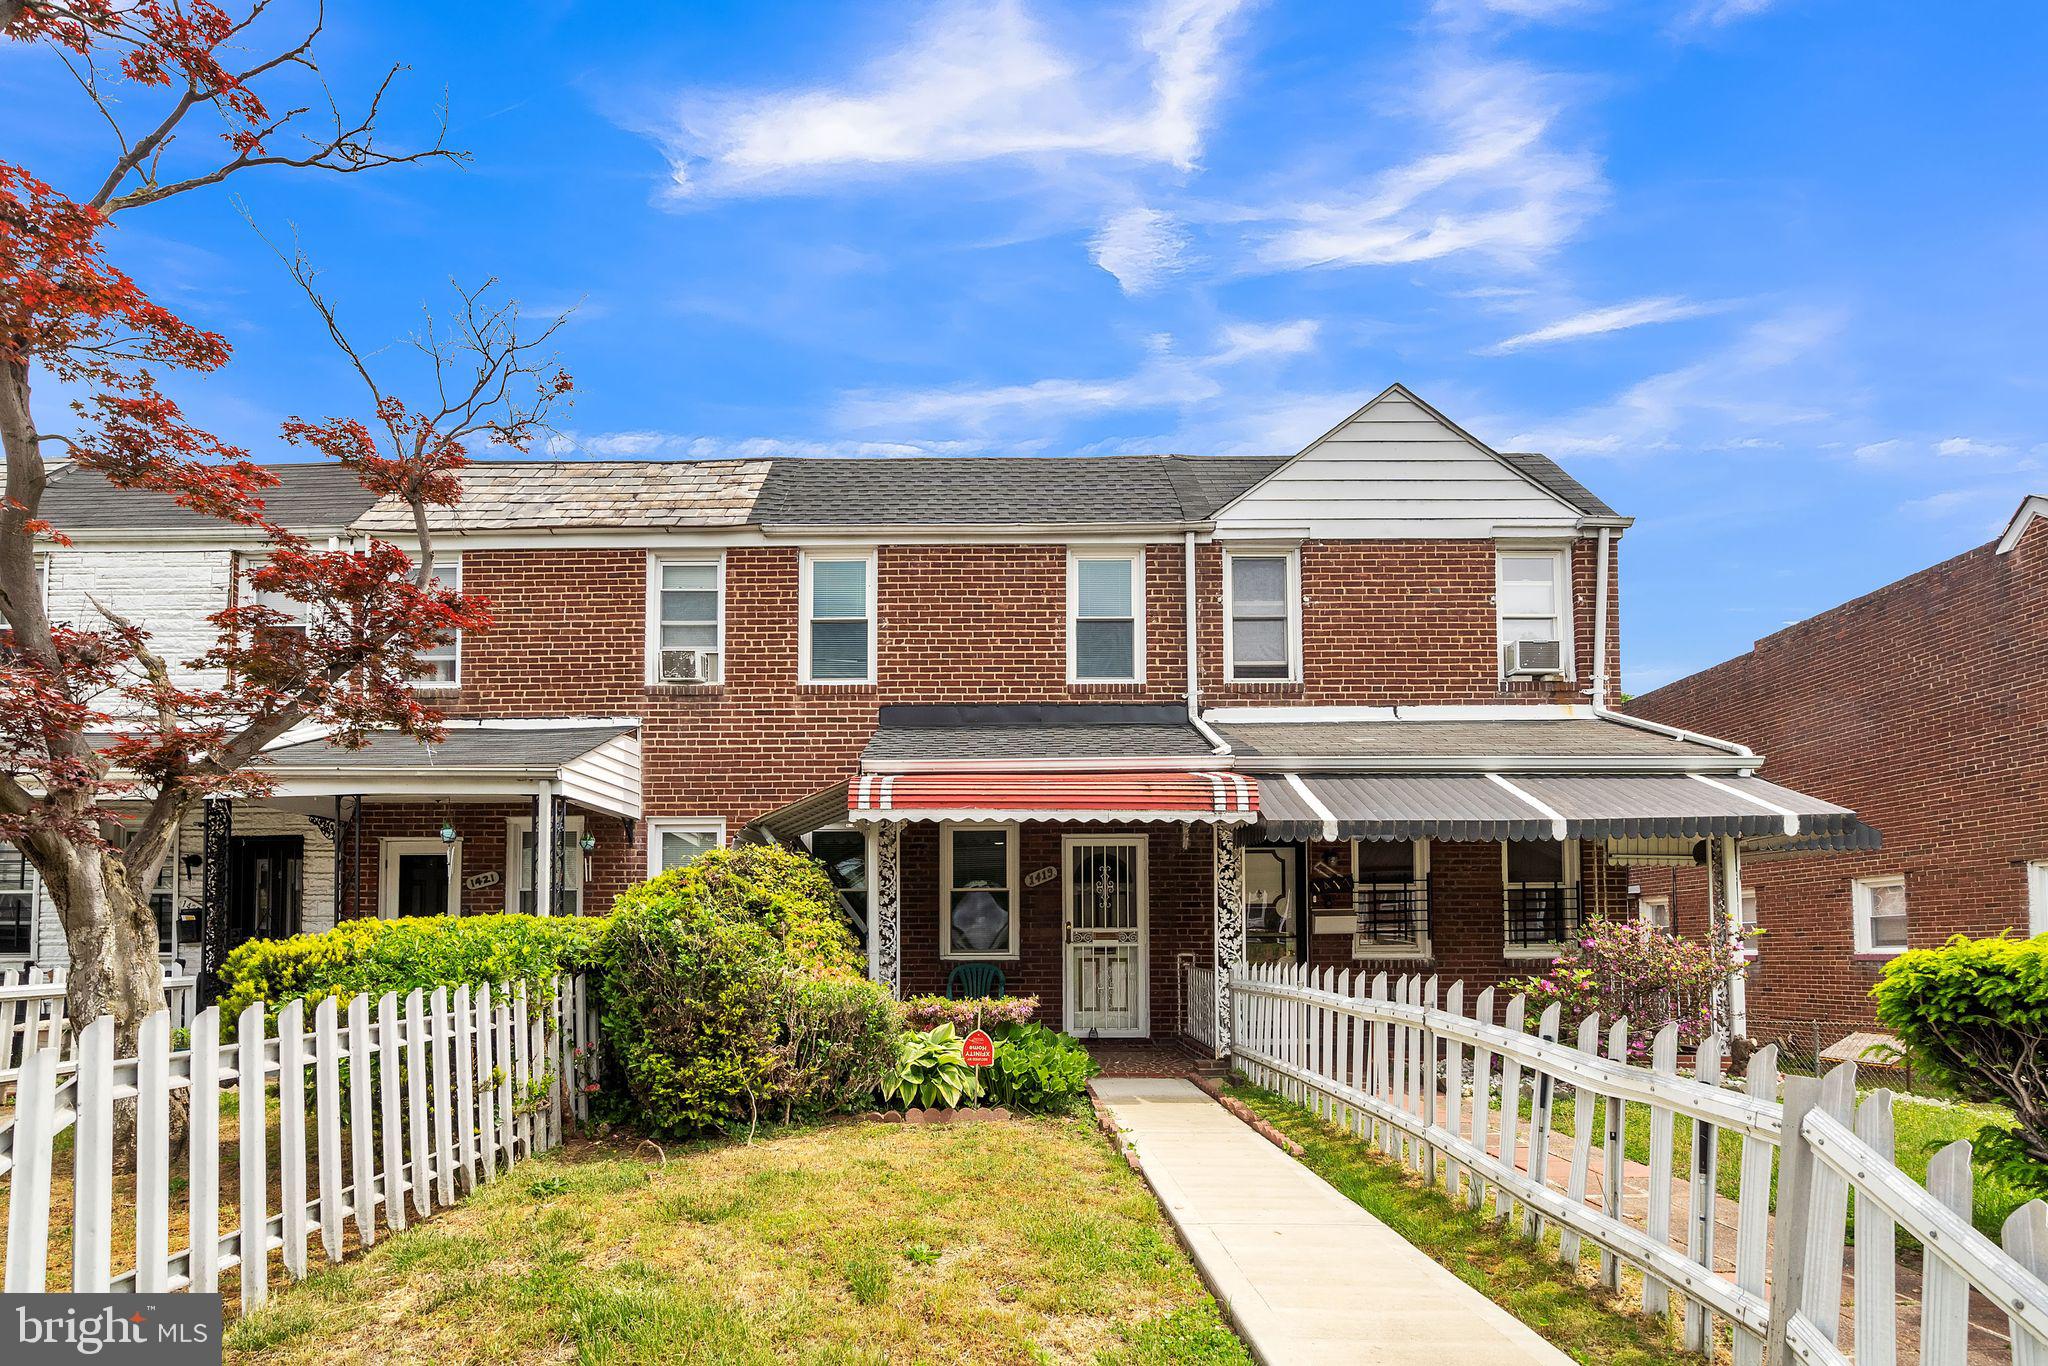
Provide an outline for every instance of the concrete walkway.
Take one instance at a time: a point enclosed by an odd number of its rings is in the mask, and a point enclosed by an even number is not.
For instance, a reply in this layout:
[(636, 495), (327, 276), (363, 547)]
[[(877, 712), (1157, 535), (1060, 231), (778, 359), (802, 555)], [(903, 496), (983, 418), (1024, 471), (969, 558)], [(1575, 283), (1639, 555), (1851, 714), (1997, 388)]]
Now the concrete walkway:
[(1379, 1366), (1566, 1366), (1566, 1356), (1251, 1129), (1185, 1080), (1104, 1077), (1094, 1087), (1137, 1154), (1145, 1176), (1195, 1257), (1197, 1265), (1257, 1359), (1271, 1366), (1298, 1363), (1368, 1363)]

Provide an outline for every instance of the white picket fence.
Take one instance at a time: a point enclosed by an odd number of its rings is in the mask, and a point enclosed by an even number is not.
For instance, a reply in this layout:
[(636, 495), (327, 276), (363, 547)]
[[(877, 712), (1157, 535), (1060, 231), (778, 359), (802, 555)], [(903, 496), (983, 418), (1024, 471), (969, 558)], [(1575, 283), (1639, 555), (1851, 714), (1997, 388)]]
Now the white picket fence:
[[(341, 1261), (351, 1227), (363, 1248), (385, 1231), (402, 1231), (409, 1220), (451, 1203), (523, 1158), (558, 1145), (567, 1121), (586, 1122), (596, 1056), (596, 1018), (583, 977), (556, 978), (543, 1002), (530, 1002), (523, 984), (508, 994), (467, 986), (318, 1003), (308, 1031), (302, 1002), (287, 1003), (269, 1028), (262, 1002), (241, 1013), (233, 1042), (223, 1042), (216, 1008), (193, 1017), (189, 1050), (172, 1051), (170, 1012), (153, 1014), (141, 1027), (137, 1058), (115, 1058), (111, 1018), (79, 1031), (73, 1060), (51, 1045), (34, 1052), (21, 1074), (13, 1117), (0, 1125), (0, 1176), (8, 1182), (5, 1291), (46, 1291), (53, 1188), (69, 1176), (73, 1292), (216, 1291), (224, 1272), (237, 1269), (244, 1310), (268, 1299), (273, 1251), (292, 1280), (306, 1277), (313, 1238), (327, 1262)], [(114, 1107), (125, 1100), (137, 1104), (132, 1196), (115, 1174)], [(235, 1095), (235, 1206), (223, 1210), (222, 1096)], [(190, 1103), (184, 1161), (173, 1161), (171, 1098), (182, 1091)], [(135, 1255), (125, 1270), (111, 1265), (116, 1218), (133, 1223)], [(174, 1247), (171, 1184), (177, 1166), (186, 1177), (184, 1238)], [(67, 1170), (58, 1137), (75, 1131)], [(267, 1118), (275, 1098), (275, 1143)]]
[[(1440, 996), (1437, 977), (1389, 979), (1285, 964), (1241, 968), (1232, 977), (1234, 1064), (1251, 1079), (1342, 1125), (1478, 1210), (1492, 1192), (1495, 1211), (1531, 1239), (1555, 1229), (1561, 1258), (1576, 1266), (1583, 1241), (1599, 1248), (1602, 1282), (1617, 1290), (1624, 1263), (1642, 1274), (1641, 1307), (1659, 1315), (1681, 1304), (1688, 1349), (1710, 1351), (1725, 1321), (1736, 1366), (1801, 1362), (1814, 1366), (1893, 1366), (1899, 1355), (1896, 1230), (1906, 1229), (1921, 1245), (1920, 1366), (1963, 1366), (1970, 1353), (1970, 1298), (1977, 1293), (2005, 1319), (2014, 1366), (2048, 1365), (2048, 1205), (2037, 1200), (2014, 1212), (2002, 1227), (2002, 1249), (1972, 1226), (1970, 1144), (1952, 1142), (1933, 1159), (1925, 1187), (1892, 1163), (1892, 1093), (1876, 1090), (1857, 1100), (1854, 1063), (1818, 1079), (1780, 1079), (1774, 1047), (1756, 1053), (1739, 1090), (1724, 1085), (1721, 1040), (1702, 1042), (1689, 1077), (1679, 1074), (1676, 1026), (1657, 1034), (1647, 1068), (1627, 1061), (1627, 1021), (1585, 1020), (1571, 1043), (1558, 1040), (1559, 1008), (1549, 1005), (1528, 1033), (1522, 996), (1510, 998), (1497, 1026), (1493, 990), (1480, 991), (1468, 1014), (1462, 982)], [(1715, 1248), (1717, 1152), (1723, 1138), (1742, 1143), (1732, 1274)], [(1625, 1209), (1625, 1127), (1631, 1105), (1648, 1108), (1649, 1181), (1641, 1212)], [(1574, 1094), (1570, 1157), (1560, 1180), (1551, 1157), (1552, 1110), (1562, 1088)], [(1845, 1227), (1854, 1191), (1853, 1309), (1844, 1324)], [(1682, 1248), (1674, 1246), (1672, 1208), (1674, 1180), (1690, 1185)], [(1692, 1161), (1679, 1171), (1673, 1146), (1680, 1121), (1690, 1126)], [(1598, 1200), (1588, 1200), (1598, 1131)]]
[[(72, 1050), (72, 1036), (66, 1015), (67, 969), (25, 966), (0, 969), (0, 1090), (12, 1081), (27, 1058), (44, 1047), (58, 1047), (68, 1059)], [(196, 979), (190, 976), (169, 976), (164, 980), (165, 1000), (175, 1029), (189, 1027), (195, 998)]]

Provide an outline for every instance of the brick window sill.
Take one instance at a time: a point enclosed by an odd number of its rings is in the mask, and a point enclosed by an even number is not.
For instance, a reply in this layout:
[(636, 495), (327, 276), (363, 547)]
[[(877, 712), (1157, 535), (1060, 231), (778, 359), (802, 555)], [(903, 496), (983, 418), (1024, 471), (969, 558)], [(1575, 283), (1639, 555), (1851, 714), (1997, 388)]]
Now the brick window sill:
[(807, 695), (830, 696), (868, 696), (877, 694), (879, 690), (877, 685), (872, 683), (851, 683), (805, 682), (798, 685), (799, 692)]
[(700, 698), (716, 699), (724, 696), (723, 684), (651, 684), (644, 687), (645, 694), (650, 698), (675, 698), (679, 699)]
[(1216, 690), (1219, 695), (1238, 697), (1301, 697), (1305, 695), (1305, 685), (1301, 682), (1267, 682), (1245, 681), (1224, 683)]
[(1103, 696), (1145, 696), (1150, 692), (1148, 685), (1142, 682), (1104, 683), (1070, 682), (1067, 686), (1067, 691), (1074, 695)]

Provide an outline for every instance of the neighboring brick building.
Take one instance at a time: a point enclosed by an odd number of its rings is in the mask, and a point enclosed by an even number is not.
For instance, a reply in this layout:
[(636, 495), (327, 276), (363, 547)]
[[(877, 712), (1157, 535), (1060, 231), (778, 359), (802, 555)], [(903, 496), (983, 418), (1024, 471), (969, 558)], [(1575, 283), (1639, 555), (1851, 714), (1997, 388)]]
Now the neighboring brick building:
[[(1954, 934), (2048, 933), (2048, 498), (2028, 498), (2000, 538), (1768, 636), (1748, 653), (1631, 700), (1626, 710), (1646, 718), (1726, 736), (1770, 755), (1773, 778), (1856, 810), (1883, 833), (1882, 850), (1744, 865), (1744, 881), (1761, 934), (1747, 985), (1753, 1034), (1819, 1020), (1835, 1032), (1871, 1018), (1869, 992), (1886, 960), (1906, 947), (1936, 946)], [(1700, 933), (1704, 925), (1701, 877), (1645, 872), (1644, 895), (1672, 906), (1680, 932)]]
[[(1251, 955), (1464, 976), (1476, 987), (1539, 966), (1585, 917), (1626, 907), (1624, 861), (1711, 842), (1723, 867), (1744, 847), (1860, 839), (1854, 815), (1760, 781), (1758, 754), (1614, 716), (1603, 704), (1620, 673), (1619, 540), (1629, 523), (1543, 456), (1495, 453), (1396, 385), (1291, 459), (1134, 457), (483, 463), (465, 472), (462, 504), (433, 512), (438, 572), (491, 600), (495, 626), (438, 652), (432, 696), (453, 720), (432, 752), (394, 737), (347, 754), (308, 734), (273, 747), (265, 800), (212, 806), (166, 869), (167, 946), (189, 964), (192, 925), (224, 926), (218, 940), (319, 928), (348, 915), (600, 910), (630, 881), (740, 837), (804, 843), (833, 869), (877, 976), (905, 991), (940, 990), (989, 964), (1075, 1032), (1146, 1037), (1229, 1027), (1196, 970)], [(125, 556), (129, 579), (152, 586), (144, 624), (181, 639), (221, 606), (259, 546), (86, 476), (65, 475), (44, 508), (75, 545), (51, 554), (52, 596), (98, 558)], [(289, 520), (351, 539), (410, 539), (405, 511), (295, 473)], [(15, 935), (14, 951), (49, 959), (62, 944), (52, 925)]]

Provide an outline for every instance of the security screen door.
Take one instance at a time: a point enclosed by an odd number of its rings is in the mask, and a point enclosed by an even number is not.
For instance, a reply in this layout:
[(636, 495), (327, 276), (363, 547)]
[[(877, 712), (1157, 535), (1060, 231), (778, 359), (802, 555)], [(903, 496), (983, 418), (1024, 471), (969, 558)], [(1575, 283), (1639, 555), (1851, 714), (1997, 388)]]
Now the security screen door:
[(1068, 836), (1063, 838), (1066, 936), (1065, 1023), (1067, 1031), (1080, 1037), (1142, 1037), (1148, 1032), (1148, 926), (1146, 844), (1144, 836)]

